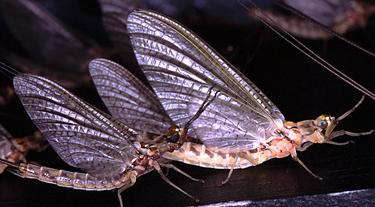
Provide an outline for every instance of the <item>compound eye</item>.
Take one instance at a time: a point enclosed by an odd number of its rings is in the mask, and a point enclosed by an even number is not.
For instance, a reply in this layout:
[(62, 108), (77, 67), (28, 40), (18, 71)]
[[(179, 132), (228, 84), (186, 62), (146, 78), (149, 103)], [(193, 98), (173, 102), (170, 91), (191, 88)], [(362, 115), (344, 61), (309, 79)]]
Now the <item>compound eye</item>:
[(179, 134), (175, 133), (177, 134), (174, 134), (168, 137), (167, 140), (169, 142), (173, 143), (177, 143), (178, 142), (180, 138)]
[(319, 128), (324, 129), (328, 126), (328, 122), (324, 120), (320, 120), (320, 122), (319, 120), (317, 124)]

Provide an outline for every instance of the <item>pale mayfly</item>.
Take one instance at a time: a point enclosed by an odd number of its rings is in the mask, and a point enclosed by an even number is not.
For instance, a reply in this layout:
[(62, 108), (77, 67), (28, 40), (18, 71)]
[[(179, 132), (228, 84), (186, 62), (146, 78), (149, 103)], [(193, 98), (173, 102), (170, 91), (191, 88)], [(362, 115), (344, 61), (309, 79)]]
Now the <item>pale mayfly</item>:
[[(333, 131), (337, 124), (357, 108), (363, 100), (363, 98), (351, 109), (337, 118), (329, 115), (321, 115), (315, 119), (297, 122), (285, 121), (284, 117), (280, 111), (253, 83), (221, 57), (189, 30), (167, 17), (148, 11), (136, 11), (129, 15), (127, 23), (129, 35), (139, 64), (170, 118), (178, 125), (184, 125), (198, 109), (207, 96), (209, 89), (219, 94), (192, 124), (190, 130), (191, 136), (198, 139), (208, 148), (225, 158), (230, 158), (234, 161), (229, 169), (232, 169), (224, 183), (228, 181), (234, 169), (257, 165), (271, 158), (281, 158), (289, 155), (315, 177), (321, 178), (310, 171), (297, 156), (297, 151), (303, 151), (313, 143), (324, 143), (336, 145), (348, 144), (331, 141), (333, 138), (344, 135), (355, 136), (368, 135), (374, 131), (355, 133), (342, 130)], [(211, 163), (202, 165), (199, 161), (190, 163), (206, 167), (229, 168)], [(246, 165), (236, 162), (244, 159), (248, 161)], [(209, 158), (216, 158), (215, 154), (211, 154)], [(180, 159), (171, 155), (170, 159)], [(179, 154), (184, 157), (184, 153)]]
[[(171, 168), (195, 181), (202, 181), (191, 177), (169, 163), (160, 156), (170, 149), (168, 141), (162, 140), (154, 141), (150, 140), (144, 145), (142, 138), (133, 130), (114, 118), (91, 106), (50, 80), (38, 76), (25, 74), (19, 74), (14, 77), (14, 89), (32, 120), (52, 147), (65, 162), (74, 167), (81, 169), (84, 173), (58, 170), (34, 164), (21, 163), (17, 164), (1, 159), (2, 164), (8, 165), (10, 171), (21, 177), (34, 179), (64, 187), (92, 191), (99, 191), (117, 189), (119, 201), (122, 207), (121, 192), (133, 185), (138, 177), (150, 171), (155, 169), (166, 182), (189, 197), (193, 197), (171, 182), (161, 171), (161, 167)], [(173, 139), (166, 136), (166, 140)], [(171, 141), (172, 146), (176, 144)]]
[[(41, 151), (48, 147), (44, 140), (39, 132), (35, 132), (32, 136), (21, 137), (15, 138), (0, 124), (0, 159), (4, 159), (8, 161), (13, 163), (17, 163), (22, 161), (26, 161), (25, 157), (30, 150)], [(6, 169), (6, 165), (0, 164), (0, 174)]]
[[(352, 0), (340, 0), (342, 1), (330, 0), (300, 1), (299, 0), (285, 0), (275, 3), (287, 9), (292, 11), (292, 13), (300, 12), (299, 16), (293, 15), (289, 15), (269, 9), (264, 9), (261, 11), (257, 9), (250, 9), (248, 13), (252, 16), (256, 15), (264, 20), (271, 19), (278, 24), (278, 26), (284, 29), (294, 35), (297, 36), (309, 39), (328, 39), (335, 36), (330, 32), (324, 31), (324, 29), (315, 23), (321, 24), (338, 34), (342, 35), (350, 31), (360, 27), (364, 28), (366, 25), (368, 20), (375, 12), (375, 5), (372, 1)], [(304, 15), (308, 18), (303, 18)]]

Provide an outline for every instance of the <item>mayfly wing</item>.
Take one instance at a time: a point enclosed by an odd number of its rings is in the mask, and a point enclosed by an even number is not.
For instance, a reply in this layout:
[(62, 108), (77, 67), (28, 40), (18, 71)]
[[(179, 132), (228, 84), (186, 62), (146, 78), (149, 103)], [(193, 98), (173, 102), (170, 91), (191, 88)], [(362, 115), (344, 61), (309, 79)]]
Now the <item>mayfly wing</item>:
[(58, 85), (47, 79), (37, 76), (21, 74), (14, 77), (14, 86), (15, 90), (31, 119), (61, 158), (71, 166), (79, 168), (88, 173), (94, 176), (105, 176), (118, 175), (122, 173), (131, 166), (131, 161), (138, 156), (138, 152), (131, 141), (134, 138), (131, 130), (104, 113), (92, 107)]
[(214, 87), (213, 91), (219, 91), (220, 95), (215, 99), (192, 125), (192, 133), (206, 145), (212, 148), (216, 147), (230, 151), (249, 150), (257, 147), (262, 138), (269, 137), (271, 132), (283, 123), (284, 117), (273, 103), (248, 79), (221, 57), (194, 34), (179, 24), (168, 18), (152, 12), (144, 11), (137, 11), (130, 14), (128, 18), (128, 29), (138, 62), (159, 98), (169, 116), (178, 124), (182, 125), (194, 115), (207, 94), (210, 88)]
[(124, 66), (139, 77), (145, 79), (142, 73), (140, 73), (139, 67), (135, 58), (133, 50), (130, 41), (126, 28), (126, 19), (130, 12), (136, 9), (144, 8), (141, 2), (136, 0), (99, 0), (100, 5), (102, 13), (102, 17), (103, 25), (109, 36), (113, 46), (116, 50), (116, 54), (119, 58), (118, 59), (119, 63)]
[(47, 65), (70, 71), (77, 70), (84, 67), (81, 64), (90, 58), (89, 50), (86, 45), (66, 28), (56, 17), (51, 14), (36, 1), (34, 0), (29, 1), (19, 0), (15, 0), (13, 1), (1, 1), (0, 6), (1, 14), (12, 33), (20, 43), (23, 48), (27, 51), (30, 56), (43, 62)]
[[(164, 110), (160, 102), (153, 91), (148, 88), (126, 69), (119, 65), (111, 61), (103, 59), (97, 59), (90, 62), (89, 66), (91, 75), (98, 91), (103, 101), (112, 115), (114, 117), (131, 127), (140, 133), (144, 132), (159, 135), (165, 132), (173, 123)], [(189, 164), (212, 168), (230, 168), (234, 165), (242, 167), (252, 165), (249, 161), (239, 158), (217, 156), (203, 145), (198, 143), (186, 142), (179, 149), (172, 152), (161, 153), (162, 157), (171, 160), (175, 160)]]
[(128, 126), (140, 132), (150, 132), (155, 134), (159, 134), (166, 131), (173, 123), (164, 110), (161, 104), (154, 93), (126, 69), (119, 65), (111, 61), (104, 59), (96, 59), (90, 62), (89, 67), (90, 73), (99, 94), (101, 98), (112, 115), (114, 117), (121, 121)]

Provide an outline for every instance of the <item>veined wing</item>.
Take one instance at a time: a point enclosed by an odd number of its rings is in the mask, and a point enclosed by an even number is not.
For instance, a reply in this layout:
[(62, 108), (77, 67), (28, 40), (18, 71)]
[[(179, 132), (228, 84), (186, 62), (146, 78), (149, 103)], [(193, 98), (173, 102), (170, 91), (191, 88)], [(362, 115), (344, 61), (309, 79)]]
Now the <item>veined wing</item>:
[(111, 118), (111, 117), (87, 104), (55, 83), (47, 79), (37, 76), (22, 74), (14, 77), (14, 87), (17, 94), (23, 104), (31, 119), (61, 158), (70, 165), (81, 169), (95, 176), (106, 176), (117, 175), (123, 172), (131, 166), (131, 161), (138, 156), (138, 152), (130, 141), (133, 137), (132, 131), (125, 126)]
[(111, 61), (104, 59), (98, 59), (91, 61), (89, 65), (90, 73), (100, 96), (113, 117), (118, 119), (128, 126), (140, 132), (146, 131), (152, 133), (159, 134), (166, 131), (173, 123), (172, 121), (165, 112), (161, 104), (155, 94), (125, 68)]
[(11, 136), (7, 130), (1, 125), (0, 126), (0, 157), (1, 159), (5, 159), (5, 155), (6, 157), (11, 151), (12, 143), (8, 140), (12, 137)]
[(140, 1), (136, 0), (99, 0), (100, 5), (102, 13), (102, 17), (103, 25), (108, 34), (110, 39), (113, 46), (116, 50), (116, 55), (119, 56), (119, 63), (124, 66), (134, 74), (138, 77), (144, 78), (141, 80), (146, 80), (143, 74), (140, 70), (137, 62), (135, 58), (126, 27), (126, 18), (134, 9), (138, 9), (144, 7)]
[[(213, 50), (191, 32), (172, 20), (158, 14), (146, 11), (138, 11), (130, 14), (128, 18), (128, 29), (138, 62), (159, 98), (169, 116), (178, 124), (182, 125), (195, 114), (200, 105), (208, 94), (209, 88), (215, 87), (213, 91), (220, 91), (220, 96), (216, 98), (193, 124), (193, 134), (209, 147), (226, 147), (230, 151), (235, 151), (239, 149), (253, 149), (261, 139), (269, 136), (268, 132), (272, 133), (277, 126), (281, 125), (284, 118), (275, 105), (248, 79), (223, 59)], [(233, 116), (237, 113), (241, 116)]]

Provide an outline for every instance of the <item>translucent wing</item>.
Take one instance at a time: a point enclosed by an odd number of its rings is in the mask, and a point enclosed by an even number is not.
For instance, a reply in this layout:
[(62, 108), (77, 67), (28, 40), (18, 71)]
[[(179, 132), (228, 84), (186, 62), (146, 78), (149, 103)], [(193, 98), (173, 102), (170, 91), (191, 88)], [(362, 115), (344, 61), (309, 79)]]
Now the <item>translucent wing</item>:
[(149, 89), (133, 75), (123, 67), (111, 61), (104, 59), (97, 59), (90, 62), (89, 67), (91, 75), (100, 96), (111, 114), (128, 126), (140, 132), (146, 131), (158, 134), (164, 132), (172, 125), (172, 121), (165, 112), (162, 106), (154, 93)]
[(354, 0), (339, 0), (341, 1), (333, 0), (319, 0), (311, 1), (289, 0), (283, 0), (286, 4), (300, 11), (306, 15), (328, 27), (334, 27), (336, 23), (345, 20), (348, 10), (353, 9), (355, 2)]
[(1, 159), (5, 159), (5, 158), (11, 151), (12, 143), (8, 140), (12, 137), (11, 136), (7, 130), (1, 125), (0, 126), (0, 157)]
[(33, 122), (39, 129), (54, 149), (64, 161), (73, 166), (81, 169), (95, 176), (104, 176), (117, 175), (123, 172), (131, 165), (131, 161), (137, 157), (137, 151), (130, 141), (133, 138), (131, 130), (126, 127), (101, 111), (95, 109), (61, 87), (53, 82), (41, 77), (22, 74), (24, 75), (17, 75), (14, 79), (14, 84), (15, 90), (20, 99)]
[(138, 11), (130, 14), (128, 18), (128, 29), (138, 62), (159, 98), (169, 116), (178, 124), (182, 125), (194, 115), (208, 94), (209, 88), (215, 87), (212, 94), (216, 91), (220, 91), (220, 95), (214, 101), (193, 124), (192, 131), (204, 144), (210, 147), (224, 147), (231, 151), (255, 148), (260, 141), (271, 134), (277, 126), (281, 125), (284, 118), (275, 105), (248, 79), (223, 59), (212, 49), (199, 39), (191, 32), (175, 22), (161, 15), (146, 11)]
[(82, 67), (82, 63), (86, 61), (89, 57), (89, 52), (85, 47), (80, 40), (76, 38), (73, 34), (64, 27), (62, 23), (34, 0), (7, 0), (0, 2), (0, 6), (1, 14), (7, 23), (8, 27), (30, 56), (42, 61), (48, 65), (53, 65), (58, 68), (62, 68), (65, 70), (75, 71)]
[(100, 6), (101, 6), (103, 25), (109, 36), (114, 48), (115, 48), (119, 57), (119, 63), (124, 66), (139, 77), (142, 77), (145, 81), (145, 78), (141, 72), (140, 72), (138, 64), (135, 58), (126, 27), (126, 19), (130, 12), (136, 9), (143, 8), (142, 4), (136, 0), (99, 0)]

